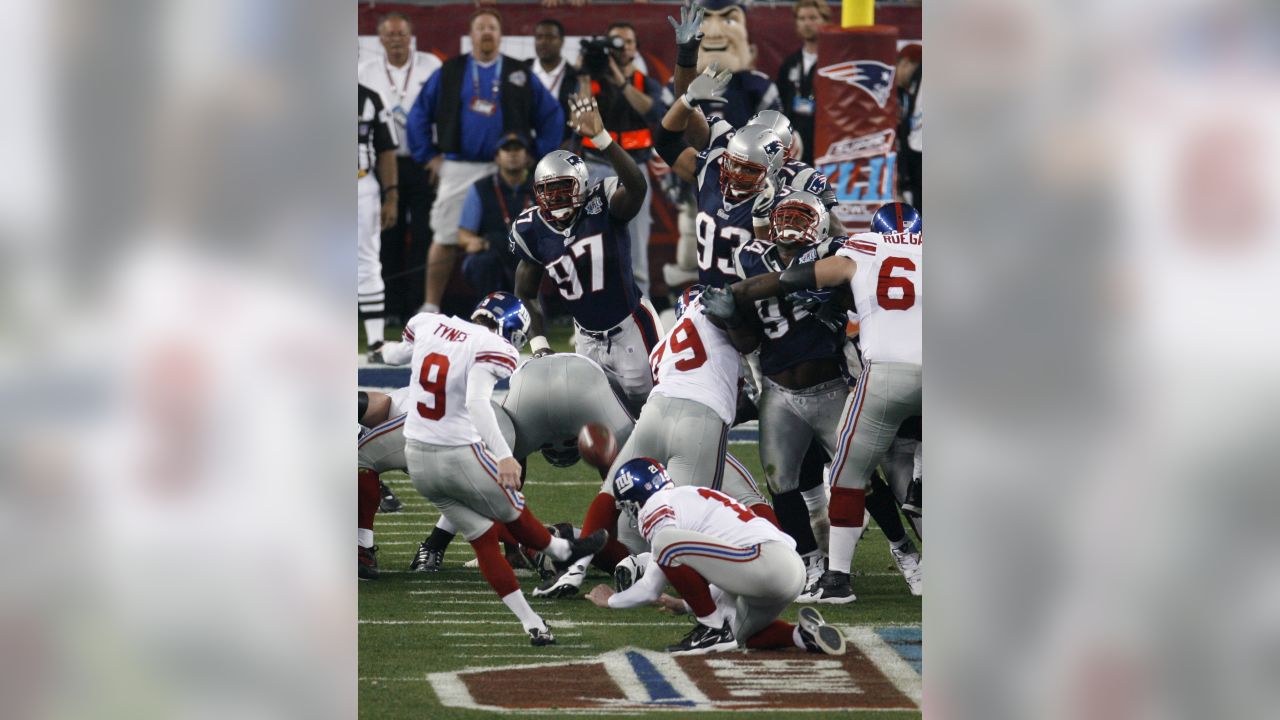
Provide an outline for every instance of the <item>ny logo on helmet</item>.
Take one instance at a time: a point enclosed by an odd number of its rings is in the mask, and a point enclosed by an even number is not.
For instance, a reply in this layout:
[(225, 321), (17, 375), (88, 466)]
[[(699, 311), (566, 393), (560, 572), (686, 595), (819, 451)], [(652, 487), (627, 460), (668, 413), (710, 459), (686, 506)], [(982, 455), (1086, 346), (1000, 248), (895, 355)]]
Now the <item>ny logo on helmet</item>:
[(818, 75), (859, 88), (873, 98), (879, 107), (884, 108), (890, 96), (895, 72), (895, 67), (880, 62), (865, 60), (861, 61), (849, 61), (819, 68)]

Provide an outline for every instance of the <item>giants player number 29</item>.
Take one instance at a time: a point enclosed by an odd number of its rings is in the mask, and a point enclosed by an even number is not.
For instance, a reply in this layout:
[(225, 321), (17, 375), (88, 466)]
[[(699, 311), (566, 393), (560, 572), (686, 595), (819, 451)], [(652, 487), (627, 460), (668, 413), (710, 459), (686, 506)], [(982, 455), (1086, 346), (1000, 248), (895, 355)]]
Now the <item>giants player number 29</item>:
[(588, 259), (591, 281), (590, 292), (598, 292), (604, 288), (604, 255), (602, 235), (597, 234), (575, 240), (569, 246), (570, 253), (562, 256), (546, 267), (565, 300), (575, 300), (582, 297), (584, 290), (577, 271), (576, 260), (585, 254)]
[(681, 358), (675, 362), (674, 367), (677, 371), (690, 371), (700, 367), (705, 364), (708, 358), (704, 345), (693, 323), (689, 317), (684, 317), (674, 327), (670, 336), (670, 342), (659, 346), (651, 361), (651, 368), (656, 380), (657, 372), (663, 358), (669, 346), (673, 354), (681, 354), (689, 350), (690, 357)]

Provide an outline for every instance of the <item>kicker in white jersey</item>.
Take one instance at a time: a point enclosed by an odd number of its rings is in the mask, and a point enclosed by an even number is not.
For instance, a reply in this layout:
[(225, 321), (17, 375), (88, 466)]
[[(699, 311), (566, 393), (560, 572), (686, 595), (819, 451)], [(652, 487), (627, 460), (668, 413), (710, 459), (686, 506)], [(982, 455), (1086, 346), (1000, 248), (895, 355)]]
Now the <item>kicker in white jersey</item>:
[[(643, 506), (638, 516), (638, 527), (646, 541), (652, 543), (658, 531), (666, 527), (697, 532), (711, 536), (734, 548), (747, 548), (766, 542), (780, 542), (794, 549), (795, 541), (766, 520), (723, 493), (706, 487), (684, 486), (654, 494)], [(655, 558), (659, 564), (669, 564), (661, 558)]]
[(858, 314), (860, 341), (864, 363), (881, 362), (922, 365), (922, 236), (919, 232), (892, 236), (875, 233), (859, 233), (848, 238), (836, 254), (853, 259), (857, 264), (857, 271), (850, 284)]
[(406, 438), (431, 445), (456, 446), (476, 444), (482, 439), (467, 409), (467, 379), (473, 367), (480, 365), (498, 379), (508, 378), (516, 368), (518, 352), (507, 340), (482, 326), (461, 319), (434, 313), (423, 313), (413, 317), (405, 327), (404, 339), (413, 344), (408, 414), (405, 429)]

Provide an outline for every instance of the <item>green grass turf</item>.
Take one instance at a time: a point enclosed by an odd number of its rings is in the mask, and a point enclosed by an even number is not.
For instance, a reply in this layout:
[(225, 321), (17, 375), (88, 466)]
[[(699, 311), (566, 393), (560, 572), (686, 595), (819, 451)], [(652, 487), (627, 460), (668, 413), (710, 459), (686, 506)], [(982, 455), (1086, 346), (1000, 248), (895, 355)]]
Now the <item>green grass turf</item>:
[[(359, 698), (361, 718), (465, 718), (494, 717), (491, 713), (442, 707), (426, 678), (426, 673), (477, 666), (494, 666), (593, 656), (627, 645), (659, 651), (679, 640), (690, 627), (691, 618), (670, 616), (648, 608), (621, 611), (600, 609), (581, 598), (546, 600), (529, 598), (557, 635), (559, 646), (532, 648), (518, 623), (475, 570), (461, 567), (475, 555), (460, 538), (446, 552), (444, 570), (435, 575), (406, 572), (418, 545), (431, 528), (439, 514), (415, 491), (404, 473), (385, 473), (383, 477), (406, 505), (406, 512), (378, 516), (375, 527), (382, 578), (359, 584), (359, 615), (362, 620), (415, 620), (460, 618), (434, 612), (491, 610), (494, 624), (359, 625)], [(853, 584), (859, 600), (847, 606), (821, 605), (822, 614), (832, 624), (877, 626), (921, 623), (921, 600), (910, 595), (891, 558), (884, 536), (872, 525), (857, 548)], [(531, 459), (525, 492), (530, 506), (541, 521), (580, 524), (586, 508), (598, 489), (598, 474), (582, 462), (566, 470), (553, 469), (536, 453)], [(735, 444), (729, 449), (758, 477), (762, 476), (756, 444)], [(584, 622), (659, 622), (670, 626), (585, 625), (557, 630), (557, 619)], [(913, 712), (869, 712), (820, 714), (860, 718), (919, 717)], [(818, 713), (799, 712), (753, 713), (753, 717), (813, 719)], [(611, 583), (610, 577), (593, 570), (584, 585), (584, 592), (597, 583)], [(537, 584), (536, 575), (518, 575), (527, 596)], [(700, 718), (729, 718), (731, 712), (697, 712), (686, 716)], [(443, 632), (492, 632), (489, 636), (443, 636)], [(440, 589), (489, 592), (482, 594), (439, 593)], [(783, 619), (795, 621), (798, 605), (783, 613)], [(473, 647), (462, 643), (502, 643), (502, 647)], [(478, 654), (500, 654), (514, 657), (482, 658)], [(410, 595), (414, 591), (437, 591), (430, 594)]]

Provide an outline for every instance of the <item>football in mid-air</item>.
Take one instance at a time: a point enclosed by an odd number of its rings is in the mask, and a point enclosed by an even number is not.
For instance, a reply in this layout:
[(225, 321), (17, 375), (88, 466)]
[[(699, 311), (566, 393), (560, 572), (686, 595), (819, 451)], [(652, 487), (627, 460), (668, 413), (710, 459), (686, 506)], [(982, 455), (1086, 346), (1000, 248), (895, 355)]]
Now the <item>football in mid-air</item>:
[(612, 464), (618, 452), (616, 441), (611, 431), (603, 425), (596, 423), (590, 423), (583, 426), (578, 436), (578, 449), (581, 456), (587, 463), (601, 470), (607, 470)]

